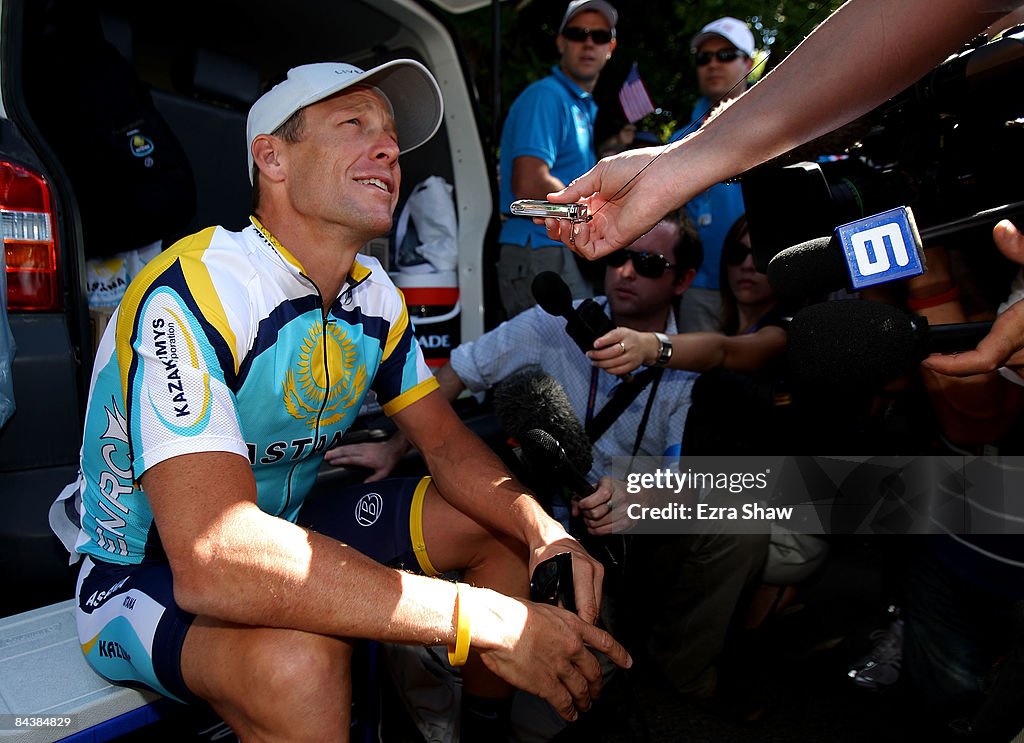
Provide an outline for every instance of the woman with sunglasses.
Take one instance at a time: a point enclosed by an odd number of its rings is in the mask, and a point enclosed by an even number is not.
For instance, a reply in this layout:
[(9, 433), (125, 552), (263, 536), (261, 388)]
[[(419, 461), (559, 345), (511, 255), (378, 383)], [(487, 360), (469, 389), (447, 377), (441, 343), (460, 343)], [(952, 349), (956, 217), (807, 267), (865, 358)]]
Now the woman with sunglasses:
[(718, 368), (747, 373), (759, 372), (784, 352), (786, 345), (786, 333), (783, 327), (783, 312), (765, 274), (756, 271), (750, 245), (750, 237), (746, 216), (741, 216), (731, 227), (724, 240), (720, 273), (723, 314), (722, 333), (702, 332), (683, 333), (669, 337), (671, 349), (665, 348), (660, 338), (652, 333), (641, 333), (628, 328), (619, 327), (594, 341), (595, 350), (589, 354), (594, 365), (614, 374), (624, 375), (642, 365), (651, 366), (668, 354), (667, 367), (702, 372)]

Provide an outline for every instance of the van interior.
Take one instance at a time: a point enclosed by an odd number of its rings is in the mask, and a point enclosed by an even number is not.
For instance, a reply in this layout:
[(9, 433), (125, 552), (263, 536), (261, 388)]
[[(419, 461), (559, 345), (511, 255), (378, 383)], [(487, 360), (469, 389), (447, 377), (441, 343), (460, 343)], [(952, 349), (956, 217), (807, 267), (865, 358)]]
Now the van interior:
[[(52, 0), (26, 4), (25, 93), (32, 117), (66, 169), (77, 199), (85, 202), (82, 215), (86, 255), (101, 255), (147, 244), (157, 223), (167, 241), (216, 223), (237, 230), (248, 218), (250, 190), (246, 172), (245, 123), (249, 106), (293, 66), (314, 61), (342, 60), (366, 68), (401, 56), (426, 61), (396, 20), (366, 2), (322, 3), (300, 0), (286, 4), (230, 0), (216, 3), (193, 2), (140, 4), (113, 0)], [(123, 172), (105, 173), (99, 162), (113, 160), (123, 128), (149, 117), (185, 161), (164, 168), (159, 181), (140, 199), (138, 180), (116, 179)], [(403, 158), (403, 200), (418, 181), (431, 174), (453, 180), (447, 133), (444, 127), (431, 141)], [(191, 184), (176, 171), (191, 172)], [(92, 153), (79, 152), (91, 144)]]

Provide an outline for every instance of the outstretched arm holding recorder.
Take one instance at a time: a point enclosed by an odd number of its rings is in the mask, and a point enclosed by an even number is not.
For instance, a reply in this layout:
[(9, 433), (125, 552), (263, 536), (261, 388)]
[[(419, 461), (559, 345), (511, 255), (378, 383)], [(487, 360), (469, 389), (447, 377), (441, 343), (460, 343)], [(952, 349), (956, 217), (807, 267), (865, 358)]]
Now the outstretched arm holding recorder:
[(649, 229), (662, 216), (711, 186), (847, 123), (913, 83), (963, 43), (1021, 4), (1015, 0), (911, 0), (895, 3), (878, 0), (850, 0), (813, 31), (777, 68), (689, 137), (666, 148), (639, 149), (605, 159), (561, 191), (548, 195), (556, 203), (585, 202), (592, 219), (586, 224), (554, 219), (545, 220), (549, 235), (591, 260), (627, 245)]

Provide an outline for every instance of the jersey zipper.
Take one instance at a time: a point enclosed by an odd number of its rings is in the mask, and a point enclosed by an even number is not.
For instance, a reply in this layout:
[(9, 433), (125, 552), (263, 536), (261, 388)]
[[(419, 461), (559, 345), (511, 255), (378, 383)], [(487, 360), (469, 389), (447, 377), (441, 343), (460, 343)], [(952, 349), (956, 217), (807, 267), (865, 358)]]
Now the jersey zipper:
[[(327, 325), (334, 322), (328, 310), (324, 307), (323, 296), (315, 282), (310, 277), (299, 271), (299, 275), (312, 285), (316, 293), (321, 313), (321, 344), (323, 356), (324, 382), (324, 394), (320, 409), (318, 413), (310, 447), (310, 451), (315, 451), (320, 435), (320, 420), (328, 402), (329, 391), (332, 385), (331, 381), (327, 339), (328, 341)], [(291, 466), (288, 476), (287, 494), (282, 510), (278, 513), (279, 517), (288, 510), (292, 497), (293, 479), (296, 469), (303, 460), (298, 460)]]

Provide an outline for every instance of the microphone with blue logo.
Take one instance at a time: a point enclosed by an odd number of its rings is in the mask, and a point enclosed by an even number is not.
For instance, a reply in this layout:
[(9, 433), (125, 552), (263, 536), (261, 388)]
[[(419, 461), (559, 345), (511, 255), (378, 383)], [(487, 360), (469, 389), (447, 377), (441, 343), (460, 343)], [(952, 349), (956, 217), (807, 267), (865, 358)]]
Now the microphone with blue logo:
[(767, 273), (769, 282), (777, 294), (788, 299), (797, 299), (844, 289), (855, 290), (921, 275), (926, 271), (922, 243), (911, 208), (903, 206), (839, 226), (832, 236), (808, 241), (781, 251), (769, 261)]

